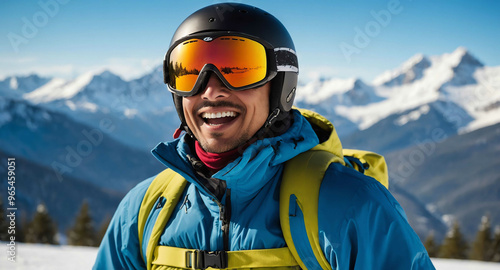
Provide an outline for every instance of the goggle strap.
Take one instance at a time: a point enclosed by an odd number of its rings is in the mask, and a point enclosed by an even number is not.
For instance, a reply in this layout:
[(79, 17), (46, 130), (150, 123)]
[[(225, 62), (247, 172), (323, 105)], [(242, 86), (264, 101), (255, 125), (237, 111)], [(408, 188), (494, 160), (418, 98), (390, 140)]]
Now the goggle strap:
[(168, 84), (168, 76), (169, 78), (168, 69), (168, 64), (166, 60), (163, 60), (163, 74), (164, 84)]
[(280, 71), (285, 72), (293, 72), (297, 73), (299, 72), (298, 63), (298, 59), (295, 51), (292, 49), (284, 47), (280, 47), (274, 49), (276, 60), (277, 71), (280, 72)]

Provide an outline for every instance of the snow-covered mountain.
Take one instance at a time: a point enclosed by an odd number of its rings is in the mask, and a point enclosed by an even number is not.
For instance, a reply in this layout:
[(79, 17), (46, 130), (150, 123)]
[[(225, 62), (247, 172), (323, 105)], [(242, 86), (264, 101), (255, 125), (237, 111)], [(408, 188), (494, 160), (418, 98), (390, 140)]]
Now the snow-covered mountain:
[(127, 81), (108, 71), (89, 72), (69, 81), (58, 79), (53, 79), (43, 86), (23, 96), (26, 100), (32, 103), (51, 110), (60, 112), (77, 121), (99, 129), (103, 120), (112, 122), (114, 129), (109, 135), (121, 142), (139, 149), (148, 150), (161, 141), (170, 138), (178, 124), (177, 117), (171, 96), (163, 83), (161, 69), (159, 68), (151, 73), (135, 80)]
[(383, 99), (377, 95), (374, 88), (366, 84), (361, 79), (329, 79), (321, 78), (305, 85), (299, 86), (296, 99), (296, 105), (301, 108), (305, 108), (313, 110), (328, 117), (332, 121), (334, 122), (337, 128), (337, 132), (341, 137), (350, 134), (359, 129), (358, 125), (353, 121), (344, 115), (337, 113), (338, 106), (351, 107), (362, 107), (375, 102), (381, 101)]
[(400, 86), (405, 84), (409, 84), (413, 82), (422, 78), (424, 74), (424, 70), (429, 67), (430, 67), (431, 63), (429, 59), (425, 56), (421, 54), (418, 54), (408, 60), (404, 63), (399, 68), (394, 70), (388, 71), (377, 77), (373, 82), (374, 85), (380, 85), (388, 87), (395, 86)]
[[(66, 177), (82, 179), (100, 188), (117, 191), (124, 193), (140, 181), (159, 172), (163, 167), (150, 153), (132, 148), (116, 141), (108, 134), (112, 132), (112, 123), (104, 121), (101, 129), (92, 127), (75, 121), (61, 112), (55, 112), (23, 100), (17, 100), (0, 97), (0, 149), (14, 157), (23, 158), (50, 169), (52, 178), (60, 182), (64, 182)], [(27, 181), (37, 181), (37, 179), (30, 179)]]
[[(453, 104), (441, 108), (443, 116), (450, 122), (454, 124), (458, 132), (469, 132), (473, 130), (500, 122), (500, 67), (489, 67), (485, 66), (463, 47), (459, 47), (452, 53), (429, 57), (419, 54), (413, 57), (394, 70), (385, 72), (376, 78), (372, 83), (362, 87), (370, 98), (365, 99), (365, 103), (345, 102), (337, 102), (345, 99), (346, 86), (352, 84), (353, 79), (340, 80), (342, 79), (317, 80), (302, 86), (298, 91), (297, 101), (302, 104), (313, 105), (330, 119), (342, 118), (343, 122), (335, 123), (340, 131), (344, 122), (349, 123), (348, 130), (365, 130), (391, 115), (400, 114), (411, 111), (420, 111), (405, 119), (398, 122), (402, 125), (417, 120), (419, 115), (424, 115), (426, 111), (425, 106), (438, 102), (442, 104)], [(461, 111), (458, 117), (456, 109), (465, 111), (466, 117)], [(353, 129), (352, 124), (358, 127)]]
[[(495, 124), (500, 123), (500, 67), (486, 67), (464, 48), (460, 47), (451, 53), (438, 56), (415, 55), (396, 69), (383, 73), (370, 84), (355, 85), (356, 79), (320, 79), (301, 86), (297, 98), (299, 106), (310, 108), (323, 114), (334, 123), (345, 147), (371, 150), (386, 155), (392, 182), (391, 192), (396, 196), (407, 212), (411, 224), (421, 237), (425, 238), (432, 229), (438, 238), (442, 238), (451, 217), (460, 222), (467, 238), (474, 237), (480, 217), (488, 213), (494, 217), (496, 224), (500, 219), (495, 210), (500, 207), (500, 195), (492, 191), (500, 189), (497, 170), (498, 166), (498, 144), (494, 138), (497, 134)], [(352, 102), (345, 96), (351, 91), (363, 92), (367, 97), (363, 103)], [(476, 143), (476, 139), (484, 143)]]

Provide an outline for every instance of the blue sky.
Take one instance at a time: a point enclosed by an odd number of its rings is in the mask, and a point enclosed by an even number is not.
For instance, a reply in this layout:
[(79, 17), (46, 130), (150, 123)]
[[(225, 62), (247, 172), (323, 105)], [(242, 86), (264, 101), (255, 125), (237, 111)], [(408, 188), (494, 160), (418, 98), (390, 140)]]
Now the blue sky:
[[(415, 54), (436, 55), (453, 52), (459, 46), (465, 47), (484, 64), (490, 66), (500, 66), (499, 42), (500, 38), (500, 1), (465, 1), (393, 0), (371, 1), (366, 0), (338, 1), (274, 1), (257, 0), (253, 1), (236, 1), (256, 5), (276, 16), (288, 29), (294, 39), (299, 58), (302, 81), (315, 76), (358, 77), (369, 82), (384, 71), (395, 68)], [(36, 73), (46, 76), (71, 78), (87, 71), (106, 68), (128, 79), (139, 76), (160, 64), (174, 31), (184, 18), (201, 7), (224, 1), (181, 1), (51, 0), (29, 1), (5, 0), (0, 2), (0, 78), (10, 75)]]

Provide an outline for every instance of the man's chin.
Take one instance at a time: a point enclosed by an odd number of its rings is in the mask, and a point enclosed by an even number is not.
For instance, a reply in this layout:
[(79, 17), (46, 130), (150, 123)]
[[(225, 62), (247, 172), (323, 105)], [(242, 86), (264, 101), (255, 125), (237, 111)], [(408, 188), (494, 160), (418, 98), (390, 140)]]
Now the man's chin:
[(231, 150), (237, 147), (238, 146), (228, 145), (210, 144), (201, 144), (200, 142), (200, 144), (203, 149), (204, 150), (209, 153), (223, 153)]
[(226, 139), (225, 139), (221, 137), (218, 137), (202, 142), (200, 140), (200, 144), (203, 149), (207, 152), (212, 153), (223, 153), (237, 148), (241, 145), (245, 143), (247, 139), (240, 138), (239, 140), (234, 140), (234, 138)]

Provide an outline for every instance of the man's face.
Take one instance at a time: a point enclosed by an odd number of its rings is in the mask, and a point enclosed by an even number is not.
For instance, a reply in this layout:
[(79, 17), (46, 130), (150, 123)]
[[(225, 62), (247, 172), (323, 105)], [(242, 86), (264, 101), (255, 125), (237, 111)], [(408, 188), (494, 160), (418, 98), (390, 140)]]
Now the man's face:
[(204, 91), (194, 96), (183, 98), (183, 109), (187, 125), (193, 133), (204, 150), (213, 153), (222, 153), (236, 148), (251, 138), (263, 125), (269, 114), (269, 104), (270, 82), (261, 87), (242, 91), (232, 91), (226, 88), (216, 75), (212, 74)]

